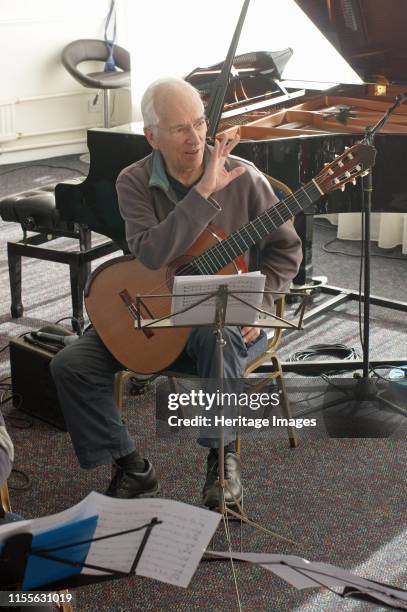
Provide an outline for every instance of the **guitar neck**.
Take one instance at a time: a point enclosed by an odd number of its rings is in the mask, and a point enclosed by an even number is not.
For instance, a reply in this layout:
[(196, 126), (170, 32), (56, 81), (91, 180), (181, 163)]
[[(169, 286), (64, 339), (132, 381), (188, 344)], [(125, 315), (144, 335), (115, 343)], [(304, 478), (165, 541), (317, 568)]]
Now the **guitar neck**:
[(322, 193), (313, 179), (303, 187), (291, 194), (232, 234), (227, 238), (194, 259), (193, 265), (202, 274), (214, 274), (245, 252), (251, 247), (265, 238), (273, 231), (300, 212), (306, 209), (321, 197)]

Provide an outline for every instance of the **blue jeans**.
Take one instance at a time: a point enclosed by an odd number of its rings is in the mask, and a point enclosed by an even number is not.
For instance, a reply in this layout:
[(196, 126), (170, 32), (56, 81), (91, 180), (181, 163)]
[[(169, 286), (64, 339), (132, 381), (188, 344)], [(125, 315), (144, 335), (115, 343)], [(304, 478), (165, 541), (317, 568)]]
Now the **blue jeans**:
[[(267, 345), (267, 337), (263, 330), (253, 343), (244, 344), (239, 327), (226, 327), (223, 331), (223, 337), (226, 343), (224, 349), (224, 391), (239, 393), (243, 388), (242, 382), (247, 362), (252, 361), (265, 352)], [(216, 341), (216, 336), (211, 328), (202, 327), (196, 329), (192, 332), (186, 347), (186, 353), (195, 362), (200, 378), (208, 379), (205, 391), (216, 391), (219, 386), (219, 374), (218, 353)], [(217, 428), (207, 427), (200, 430), (198, 442), (202, 447), (219, 448), (219, 432)], [(224, 441), (225, 446), (232, 442), (236, 439), (236, 427), (223, 427)], [(225, 416), (236, 416), (235, 406), (225, 406), (224, 411)]]
[[(111, 354), (102, 342), (94, 328), (89, 328), (82, 337), (58, 353), (51, 362), (51, 372), (57, 388), (60, 403), (78, 460), (82, 468), (88, 469), (107, 464), (134, 451), (135, 447), (134, 442), (120, 416), (114, 400), (114, 375), (125, 368)], [(267, 342), (266, 334), (262, 333), (256, 341), (246, 346), (237, 327), (224, 329), (226, 344), (224, 351), (224, 378), (242, 378), (247, 361), (253, 359), (265, 350)], [(218, 377), (216, 350), (216, 339), (211, 327), (197, 328), (192, 332), (186, 347), (186, 353), (195, 361), (198, 374), (201, 378), (214, 378)], [(199, 439), (201, 445), (217, 447), (217, 440)]]

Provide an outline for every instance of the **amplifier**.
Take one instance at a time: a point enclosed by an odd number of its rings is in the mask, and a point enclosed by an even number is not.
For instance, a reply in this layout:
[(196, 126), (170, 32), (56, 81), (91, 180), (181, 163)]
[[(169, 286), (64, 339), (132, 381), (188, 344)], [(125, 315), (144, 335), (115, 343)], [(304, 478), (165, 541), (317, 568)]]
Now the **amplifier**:
[(54, 353), (42, 348), (29, 344), (23, 337), (10, 340), (10, 359), (12, 383), (13, 401), (14, 407), (19, 409), (58, 428), (67, 432), (65, 421), (60, 406), (55, 385), (52, 378), (49, 365)]

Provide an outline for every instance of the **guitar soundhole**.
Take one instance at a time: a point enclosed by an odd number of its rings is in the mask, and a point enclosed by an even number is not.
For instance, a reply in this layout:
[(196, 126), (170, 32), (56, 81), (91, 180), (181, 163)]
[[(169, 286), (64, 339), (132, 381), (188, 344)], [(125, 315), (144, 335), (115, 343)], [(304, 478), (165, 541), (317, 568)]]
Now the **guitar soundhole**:
[(193, 265), (193, 257), (183, 256), (178, 258), (169, 264), (167, 271), (167, 286), (169, 290), (172, 290), (173, 280), (175, 276), (181, 276), (200, 275), (198, 268)]
[(200, 273), (197, 267), (194, 266), (193, 263), (189, 263), (182, 266), (181, 266), (176, 270), (175, 275), (180, 276), (184, 276), (199, 275)]

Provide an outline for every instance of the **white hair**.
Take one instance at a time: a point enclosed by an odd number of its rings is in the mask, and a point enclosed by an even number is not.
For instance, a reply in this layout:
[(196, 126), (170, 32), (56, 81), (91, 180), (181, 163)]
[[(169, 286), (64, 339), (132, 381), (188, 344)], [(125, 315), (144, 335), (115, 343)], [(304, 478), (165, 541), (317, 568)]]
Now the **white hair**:
[(155, 102), (157, 94), (160, 90), (166, 88), (173, 89), (183, 89), (192, 92), (199, 100), (202, 107), (202, 111), (204, 114), (204, 106), (199, 91), (190, 84), (182, 79), (173, 77), (165, 77), (157, 80), (150, 84), (145, 91), (141, 100), (141, 112), (143, 117), (144, 127), (152, 129), (158, 125), (159, 119), (155, 109)]

